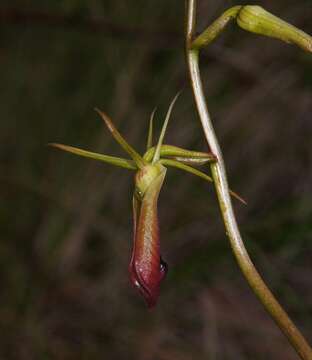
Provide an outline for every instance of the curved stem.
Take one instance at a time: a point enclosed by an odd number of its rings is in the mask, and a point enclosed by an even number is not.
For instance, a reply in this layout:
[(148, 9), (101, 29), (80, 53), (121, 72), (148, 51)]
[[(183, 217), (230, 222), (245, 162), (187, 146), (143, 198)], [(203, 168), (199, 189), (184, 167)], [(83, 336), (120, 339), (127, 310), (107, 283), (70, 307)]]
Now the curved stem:
[(210, 164), (212, 174), (225, 227), (231, 246), (233, 252), (240, 268), (245, 278), (260, 301), (284, 333), (301, 358), (305, 360), (312, 360), (312, 351), (309, 345), (275, 298), (258, 273), (249, 256), (242, 240), (231, 203), (230, 195), (222, 153), (215, 134), (205, 100), (203, 91), (198, 62), (199, 52), (191, 48), (195, 25), (196, 0), (186, 0), (186, 54), (191, 84), (195, 101), (204, 132), (206, 138), (211, 151), (217, 157), (218, 161), (214, 163)]

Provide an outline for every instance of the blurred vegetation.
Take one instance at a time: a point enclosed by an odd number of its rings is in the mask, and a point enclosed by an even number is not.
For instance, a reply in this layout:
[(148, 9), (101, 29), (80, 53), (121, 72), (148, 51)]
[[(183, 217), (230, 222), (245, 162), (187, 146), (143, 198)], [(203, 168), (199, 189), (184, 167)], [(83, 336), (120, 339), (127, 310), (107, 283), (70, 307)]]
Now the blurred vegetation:
[[(1, 231), (0, 254), (0, 359), (117, 359), (236, 359), (298, 359), (296, 355), (246, 285), (235, 263), (225, 236), (213, 188), (201, 180), (173, 169), (169, 171), (159, 202), (163, 256), (169, 264), (168, 277), (163, 284), (159, 305), (149, 312), (142, 300), (130, 286), (127, 269), (132, 239), (131, 205), (133, 173), (76, 157), (45, 147), (48, 142), (55, 141), (110, 154), (122, 154), (93, 110), (96, 105), (111, 115), (119, 129), (136, 148), (144, 149), (150, 111), (158, 105), (157, 124), (159, 128), (170, 100), (179, 89), (185, 88), (175, 108), (166, 139), (167, 143), (204, 151), (205, 145), (189, 87), (184, 60), (183, 37), (184, 5), (181, 1), (138, 1), (134, 2), (101, 0), (34, 1), (2, 0), (0, 7), (1, 120), (0, 129), (0, 223)], [(233, 26), (206, 50), (201, 63), (208, 103), (225, 156), (231, 186), (248, 200), (248, 207), (235, 203), (243, 237), (259, 270), (308, 340), (312, 341), (312, 270), (311, 266), (312, 210), (312, 155), (311, 151), (312, 125), (312, 57), (296, 48), (271, 39), (253, 36)], [(312, 6), (310, 1), (264, 0), (260, 5), (312, 34)], [(238, 2), (200, 0), (199, 5), (199, 30), (227, 9)]]

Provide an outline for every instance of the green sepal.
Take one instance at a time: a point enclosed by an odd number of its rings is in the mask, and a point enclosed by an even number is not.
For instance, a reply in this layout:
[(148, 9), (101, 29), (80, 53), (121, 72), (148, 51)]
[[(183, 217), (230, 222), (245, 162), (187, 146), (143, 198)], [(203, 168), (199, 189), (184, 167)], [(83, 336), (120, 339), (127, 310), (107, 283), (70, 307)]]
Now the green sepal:
[(154, 118), (157, 108), (155, 108), (151, 114), (149, 124), (148, 137), (147, 141), (147, 145), (146, 150), (148, 151), (153, 145), (153, 122)]
[[(211, 162), (216, 161), (216, 157), (212, 153), (208, 153), (184, 149), (179, 147), (165, 144), (161, 146), (160, 151), (160, 158), (166, 157), (167, 158), (171, 158), (178, 161), (191, 165), (202, 165)], [(154, 155), (156, 148), (152, 147), (145, 153), (143, 158), (150, 163)]]
[(130, 160), (122, 158), (96, 153), (70, 146), (56, 143), (49, 143), (48, 145), (76, 155), (100, 161), (131, 170), (137, 170), (138, 168), (133, 160)]
[(156, 148), (152, 161), (152, 164), (156, 163), (160, 158), (160, 149), (162, 145), (166, 130), (170, 117), (173, 107), (177, 99), (180, 94), (180, 92), (178, 92), (171, 102), (168, 110), (166, 116), (161, 132)]
[(138, 168), (143, 168), (146, 164), (145, 160), (143, 159), (139, 153), (137, 153), (135, 149), (130, 145), (128, 143), (119, 132), (114, 125), (111, 119), (103, 112), (98, 109), (94, 109), (101, 117), (105, 123), (107, 127), (115, 139), (124, 150), (129, 154), (136, 164)]
[[(213, 182), (213, 180), (211, 177), (204, 173), (187, 165), (174, 160), (166, 159), (162, 159), (158, 162), (165, 166), (169, 166), (177, 168), (183, 170), (199, 177), (209, 182)], [(237, 193), (230, 190), (230, 194), (238, 200), (247, 206), (247, 202), (240, 196)]]

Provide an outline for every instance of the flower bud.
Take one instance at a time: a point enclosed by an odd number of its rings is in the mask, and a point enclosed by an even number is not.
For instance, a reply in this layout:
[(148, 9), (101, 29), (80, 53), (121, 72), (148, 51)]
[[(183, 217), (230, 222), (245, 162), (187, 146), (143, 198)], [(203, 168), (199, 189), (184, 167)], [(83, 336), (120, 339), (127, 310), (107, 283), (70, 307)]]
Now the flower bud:
[(254, 6), (248, 5), (242, 7), (237, 16), (237, 24), (242, 28), (247, 31), (279, 39), (288, 43), (295, 44), (306, 51), (312, 52), (312, 37), (301, 30), (279, 18), (275, 16), (259, 6)]

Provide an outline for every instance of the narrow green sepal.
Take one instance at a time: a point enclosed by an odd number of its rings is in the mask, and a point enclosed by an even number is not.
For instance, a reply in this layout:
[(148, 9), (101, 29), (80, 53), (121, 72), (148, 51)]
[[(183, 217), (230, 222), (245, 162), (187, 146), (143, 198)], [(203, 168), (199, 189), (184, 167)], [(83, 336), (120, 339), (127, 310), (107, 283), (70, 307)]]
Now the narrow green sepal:
[(157, 108), (155, 108), (151, 114), (149, 124), (148, 137), (147, 141), (147, 145), (146, 149), (149, 150), (153, 145), (153, 122), (154, 118)]
[(145, 160), (141, 157), (141, 155), (134, 150), (123, 137), (116, 128), (113, 123), (111, 119), (103, 112), (96, 108), (95, 109), (95, 110), (101, 117), (105, 123), (107, 127), (115, 139), (124, 150), (129, 154), (136, 164), (139, 169), (143, 168), (146, 164)]
[(184, 164), (192, 166), (202, 166), (209, 163), (216, 162), (216, 158), (214, 156), (210, 157), (204, 157), (206, 158), (198, 157), (189, 157), (171, 156), (166, 157), (169, 159), (175, 160)]
[(46, 145), (48, 145), (73, 154), (84, 157), (89, 158), (107, 163), (124, 168), (132, 170), (137, 170), (138, 168), (135, 163), (134, 161), (122, 158), (100, 154), (88, 151), (74, 147), (66, 145), (55, 143), (50, 143)]
[(152, 162), (153, 164), (157, 162), (159, 160), (160, 156), (160, 149), (163, 142), (163, 141), (167, 127), (170, 117), (173, 107), (181, 92), (182, 91), (178, 92), (171, 102), (168, 110), (166, 116), (161, 132), (156, 148), (153, 158)]
[[(216, 161), (216, 157), (212, 153), (208, 153), (184, 149), (176, 146), (168, 145), (162, 145), (160, 149), (160, 158), (164, 157), (173, 159), (191, 165), (202, 165), (211, 162)], [(154, 155), (156, 148), (152, 147), (145, 153), (143, 158), (150, 163)]]
[[(199, 177), (209, 182), (213, 182), (213, 180), (211, 177), (204, 173), (187, 165), (174, 160), (168, 159), (162, 159), (161, 158), (160, 163), (166, 166), (169, 166), (177, 168), (183, 170)], [(237, 193), (230, 190), (230, 194), (238, 200), (247, 206), (247, 202), (240, 196)]]

